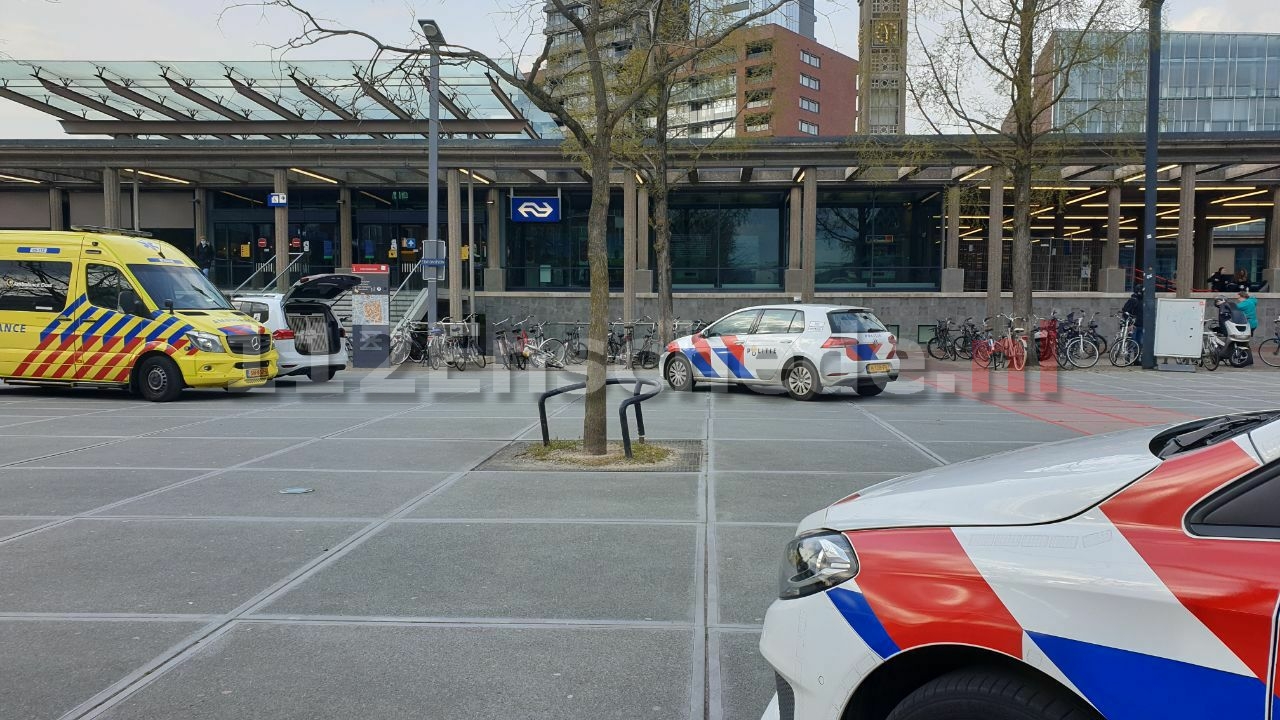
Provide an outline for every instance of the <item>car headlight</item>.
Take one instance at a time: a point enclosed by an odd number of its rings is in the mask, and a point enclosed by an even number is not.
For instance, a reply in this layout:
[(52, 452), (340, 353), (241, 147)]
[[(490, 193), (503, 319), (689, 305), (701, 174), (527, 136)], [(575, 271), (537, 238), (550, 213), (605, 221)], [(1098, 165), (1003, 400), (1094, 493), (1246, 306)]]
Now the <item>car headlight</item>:
[(822, 530), (798, 536), (788, 543), (781, 568), (779, 595), (781, 599), (796, 599), (817, 593), (840, 584), (856, 576), (859, 568), (858, 559), (850, 543), (843, 534), (828, 530)]
[(209, 352), (220, 353), (225, 351), (221, 338), (214, 334), (197, 331), (189, 331), (186, 336), (190, 343), (199, 350), (205, 352)]

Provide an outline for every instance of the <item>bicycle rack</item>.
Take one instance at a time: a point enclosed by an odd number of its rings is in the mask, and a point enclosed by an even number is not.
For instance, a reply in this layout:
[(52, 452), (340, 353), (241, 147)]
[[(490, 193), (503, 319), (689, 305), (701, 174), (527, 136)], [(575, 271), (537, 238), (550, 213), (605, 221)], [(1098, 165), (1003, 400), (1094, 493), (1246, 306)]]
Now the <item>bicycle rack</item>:
[[(619, 407), (619, 413), (625, 457), (629, 459), (633, 457), (629, 426), (626, 413), (628, 407), (634, 406), (637, 426), (639, 434), (638, 440), (642, 445), (646, 441), (641, 403), (659, 394), (662, 388), (661, 383), (653, 379), (631, 378), (608, 378), (604, 381), (606, 386), (612, 385), (635, 384), (632, 396), (623, 400)], [(550, 398), (564, 393), (586, 388), (586, 382), (579, 382), (543, 392), (540, 396), (538, 403), (543, 446), (550, 445), (549, 431), (545, 403)], [(652, 386), (654, 390), (647, 392), (640, 392), (643, 386)]]

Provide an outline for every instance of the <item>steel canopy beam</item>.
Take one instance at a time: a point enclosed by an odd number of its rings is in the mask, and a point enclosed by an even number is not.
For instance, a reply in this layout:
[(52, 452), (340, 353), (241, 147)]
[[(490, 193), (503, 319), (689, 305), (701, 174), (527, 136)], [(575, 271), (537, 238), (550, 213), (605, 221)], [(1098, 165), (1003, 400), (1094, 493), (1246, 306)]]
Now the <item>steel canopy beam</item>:
[[(303, 81), (292, 73), (290, 76), (301, 93), (306, 97), (340, 118), (351, 121), (358, 121), (359, 117), (353, 112), (339, 105), (333, 100), (316, 89), (309, 83)], [(387, 139), (386, 135), (373, 133), (373, 137), (380, 139)]]
[(524, 131), (531, 139), (541, 139), (541, 136), (533, 129), (532, 124), (528, 122), (521, 111), (507, 93), (501, 87), (497, 79), (487, 72), (486, 75), (490, 85), (491, 91), (495, 97), (514, 118), (526, 120), (526, 127)]
[(84, 118), (73, 113), (16, 92), (6, 87), (0, 86), (0, 97), (4, 98), (55, 117), (61, 120), (79, 120)]
[[(188, 115), (175, 108), (171, 108), (106, 77), (99, 73), (98, 78), (113, 94), (133, 102), (166, 117), (176, 120), (183, 120), (192, 119)], [(233, 140), (233, 136), (222, 134), (213, 136), (223, 140)]]
[[(284, 107), (235, 78), (228, 73), (226, 77), (238, 93), (287, 120), (294, 121), (300, 121), (305, 120), (302, 116)], [(315, 133), (324, 139), (333, 140), (338, 139), (330, 134)]]
[[(324, 136), (332, 134), (421, 134), (429, 131), (429, 122), (425, 120), (232, 120), (223, 121), (195, 120), (86, 120), (77, 118), (62, 120), (63, 130), (69, 134), (150, 135), (170, 133), (196, 135), (212, 135), (218, 133), (241, 135), (317, 135)], [(453, 134), (517, 134), (522, 132), (526, 121), (502, 119), (484, 119), (480, 120), (444, 120), (440, 122), (442, 132)]]

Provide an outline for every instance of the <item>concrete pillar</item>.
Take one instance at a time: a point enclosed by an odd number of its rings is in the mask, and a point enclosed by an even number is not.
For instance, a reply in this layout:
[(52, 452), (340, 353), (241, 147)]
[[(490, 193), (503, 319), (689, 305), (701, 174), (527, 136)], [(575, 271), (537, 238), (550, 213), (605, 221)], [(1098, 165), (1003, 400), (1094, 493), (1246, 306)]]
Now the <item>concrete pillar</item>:
[(959, 266), (961, 195), (961, 187), (956, 185), (948, 188), (946, 192), (946, 204), (945, 259), (941, 280), (941, 291), (945, 293), (956, 293), (964, 291), (964, 271)]
[(1277, 292), (1280, 287), (1280, 185), (1270, 188), (1270, 199), (1273, 203), (1269, 220), (1267, 224), (1267, 265), (1263, 275), (1263, 282), (1267, 283), (1266, 290), (1273, 293)]
[[(207, 221), (208, 215), (208, 191), (203, 188), (194, 188), (193, 193), (193, 223), (194, 235), (197, 241), (202, 237), (209, 239), (210, 243), (214, 242), (209, 238)], [(229, 253), (238, 253), (240, 248), (228, 248)]]
[(1003, 168), (994, 168), (991, 173), (991, 185), (989, 201), (989, 219), (986, 316), (993, 316), (1003, 311), (1001, 302), (1003, 249), (1004, 237), (1004, 192), (1005, 172)]
[(1120, 239), (1120, 223), (1123, 218), (1121, 212), (1121, 186), (1108, 187), (1108, 206), (1107, 239), (1104, 247), (1101, 273), (1098, 286), (1100, 291), (1107, 293), (1123, 293), (1125, 288), (1125, 271), (1119, 267)]
[(790, 189), (788, 204), (788, 262), (784, 278), (784, 287), (785, 291), (794, 295), (799, 295), (803, 293), (803, 287), (802, 252), (803, 246), (801, 234), (801, 201), (802, 191), (798, 185)]
[(1207, 280), (1217, 267), (1211, 267), (1213, 247), (1213, 226), (1207, 217), (1210, 213), (1211, 206), (1206, 198), (1199, 198), (1196, 204), (1196, 212), (1194, 222), (1194, 261), (1195, 273), (1193, 278), (1195, 287), (1208, 288)]
[[(278, 291), (283, 292), (291, 285), (287, 270), (291, 260), (289, 255), (288, 218), (288, 207), (274, 207), (275, 273), (278, 277), (276, 285)], [(288, 171), (284, 169), (275, 169), (273, 173), (273, 192), (288, 194)]]
[(803, 170), (801, 234), (803, 245), (802, 265), (804, 294), (802, 298), (804, 302), (813, 302), (815, 294), (816, 270), (817, 199), (817, 168), (808, 167)]
[(637, 268), (637, 260), (636, 179), (632, 173), (624, 172), (623, 184), (623, 318), (629, 321), (636, 318), (636, 279), (634, 275)]
[[(1186, 163), (1182, 168), (1180, 192), (1180, 201), (1176, 261), (1176, 297), (1188, 299), (1195, 284), (1194, 261), (1194, 219), (1196, 207), (1195, 199), (1196, 191), (1196, 165)], [(1159, 233), (1154, 231), (1153, 236)]]
[(654, 290), (654, 280), (653, 271), (650, 267), (650, 252), (652, 245), (650, 221), (651, 220), (649, 191), (644, 187), (638, 187), (636, 195), (636, 261), (635, 282), (638, 293), (648, 293)]
[(449, 297), (448, 314), (456, 321), (461, 321), (463, 310), (463, 286), (461, 253), (462, 237), (462, 218), (460, 174), (457, 169), (449, 169), (447, 175), (447, 244)]
[(49, 230), (60, 231), (66, 229), (64, 221), (65, 199), (65, 194), (60, 188), (52, 187), (49, 190)]
[(339, 227), (338, 252), (335, 258), (336, 267), (343, 268), (348, 268), (352, 266), (353, 240), (353, 211), (350, 187), (344, 185), (339, 188)]
[(115, 168), (104, 168), (102, 172), (103, 198), (103, 227), (118, 228), (122, 226), (120, 208), (120, 181), (119, 170)]
[(487, 263), (484, 272), (484, 287), (486, 291), (505, 291), (505, 276), (502, 266), (502, 262), (504, 250), (501, 245), (502, 227), (504, 220), (501, 191), (495, 188), (490, 188), (487, 193), (487, 226), (486, 255)]

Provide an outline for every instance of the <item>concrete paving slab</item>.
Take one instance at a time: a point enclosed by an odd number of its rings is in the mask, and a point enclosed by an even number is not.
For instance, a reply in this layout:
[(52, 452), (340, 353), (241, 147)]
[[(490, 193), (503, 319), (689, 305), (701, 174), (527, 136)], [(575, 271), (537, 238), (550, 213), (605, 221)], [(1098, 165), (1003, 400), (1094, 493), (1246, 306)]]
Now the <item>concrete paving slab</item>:
[(90, 415), (85, 417), (71, 418), (56, 418), (15, 426), (0, 428), (0, 435), (16, 435), (53, 437), (86, 436), (133, 436), (156, 432), (183, 425), (201, 422), (199, 418), (180, 417), (168, 418), (144, 417), (124, 417), (108, 415)]
[(196, 468), (217, 468), (237, 464), (290, 446), (298, 441), (292, 440), (165, 439), (145, 438), (112, 442), (102, 446), (64, 454), (32, 464), (43, 467), (93, 467), (110, 468), (137, 467), (149, 465), (173, 466), (180, 465)]
[(821, 474), (800, 471), (792, 473), (713, 472), (717, 521), (776, 522), (793, 523), (826, 506), (866, 487), (894, 477), (899, 473), (843, 473)]
[(0, 470), (0, 515), (72, 515), (144, 493), (199, 475), (203, 471), (102, 469), (93, 471), (74, 469), (40, 469), (20, 467)]
[(0, 590), (0, 610), (18, 612), (218, 613), (228, 611), (313, 558), (323, 555), (330, 547), (362, 526), (351, 523), (308, 523), (276, 524), (258, 522), (114, 520), (78, 520), (0, 545), (0, 576), (6, 579)]
[[(240, 470), (229, 472), (113, 508), (106, 514), (119, 516), (154, 515), (181, 517), (241, 516), (246, 517), (326, 517), (371, 518), (384, 516), (446, 479), (450, 473), (363, 473), (356, 471), (302, 473)], [(281, 494), (281, 489), (304, 486), (314, 491), (306, 494)]]
[(50, 521), (43, 519), (30, 519), (11, 517), (0, 517), (0, 537), (4, 537), (42, 525)]
[(759, 652), (760, 634), (755, 632), (713, 632), (719, 646), (720, 678), (722, 716), (723, 720), (749, 719), (758, 718), (769, 704), (775, 688), (774, 672)]
[(390, 720), (519, 718), (523, 720), (678, 720), (690, 717), (691, 632), (678, 630), (501, 628), (464, 627), (242, 624), (102, 716), (111, 720), (270, 718), (274, 720), (314, 720), (318, 718), (371, 718)]
[(265, 468), (282, 467), (327, 470), (343, 468), (377, 470), (443, 471), (450, 472), (469, 469), (502, 447), (504, 443), (495, 441), (430, 440), (426, 441), (353, 439), (334, 438), (283, 453), (253, 464), (252, 467)]
[(254, 416), (212, 420), (188, 427), (157, 433), (154, 437), (190, 437), (194, 436), (213, 438), (229, 437), (237, 438), (320, 437), (339, 432), (362, 422), (362, 418), (321, 418), (309, 417), (265, 418)]
[(1005, 422), (970, 422), (963, 417), (929, 421), (925, 420), (901, 421), (885, 420), (906, 435), (919, 442), (946, 441), (976, 442), (998, 440), (1015, 440), (1031, 442), (1048, 442), (1079, 437), (1083, 434), (1068, 428), (1028, 418)]
[(719, 622), (733, 624), (761, 624), (768, 607), (778, 595), (778, 569), (786, 545), (795, 535), (795, 527), (749, 526), (735, 526), (717, 525), (715, 529), (716, 541), (716, 569), (718, 581)]
[(104, 442), (102, 439), (84, 438), (67, 438), (40, 436), (17, 438), (4, 438), (0, 443), (0, 465), (12, 464), (66, 452)]
[(4, 717), (18, 719), (57, 718), (125, 676), (134, 669), (198, 629), (199, 623), (175, 622), (113, 622), (0, 620), (0, 665), (0, 704)]
[(768, 442), (740, 440), (716, 440), (711, 443), (714, 450), (714, 470), (727, 471), (789, 470), (798, 472), (802, 470), (852, 472), (909, 472), (934, 467), (935, 463), (905, 442), (810, 442), (795, 440)]
[(925, 444), (929, 449), (951, 463), (958, 462), (994, 454), (1007, 452), (1034, 446), (1037, 443), (987, 442), (933, 442)]
[(874, 422), (869, 422), (865, 415), (852, 408), (845, 415), (824, 419), (789, 419), (785, 422), (778, 422), (778, 418), (764, 415), (758, 419), (713, 418), (711, 435), (716, 439), (751, 439), (771, 441), (788, 440), (811, 440), (885, 441), (897, 439), (895, 435)]
[[(706, 418), (702, 416), (664, 414), (646, 409), (644, 418), (647, 438), (660, 439), (701, 439), (706, 436)], [(578, 439), (582, 438), (583, 418), (558, 416), (549, 420), (549, 434), (552, 439)], [(621, 427), (615, 408), (610, 408), (608, 415), (608, 433), (610, 438), (621, 439)], [(522, 435), (521, 439), (541, 440), (541, 430), (540, 425), (531, 429)], [(628, 412), (629, 427), (633, 440), (639, 436), (634, 415)]]
[(397, 524), (376, 535), (267, 607), (266, 612), (291, 614), (647, 620), (692, 621), (695, 526), (595, 524)]
[(340, 434), (338, 438), (399, 439), (513, 440), (537, 419), (496, 417), (474, 418), (463, 418), (451, 417), (446, 419), (438, 417), (397, 418), (378, 421), (354, 430)]
[(436, 518), (594, 518), (688, 520), (697, 520), (699, 480), (697, 473), (478, 472), (473, 472), (418, 507), (409, 517)]

